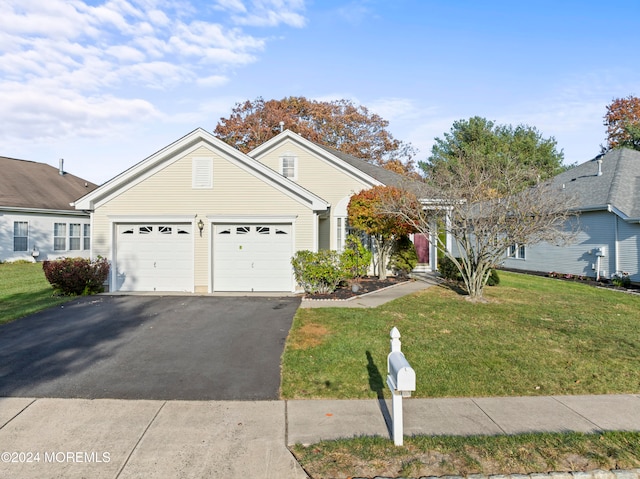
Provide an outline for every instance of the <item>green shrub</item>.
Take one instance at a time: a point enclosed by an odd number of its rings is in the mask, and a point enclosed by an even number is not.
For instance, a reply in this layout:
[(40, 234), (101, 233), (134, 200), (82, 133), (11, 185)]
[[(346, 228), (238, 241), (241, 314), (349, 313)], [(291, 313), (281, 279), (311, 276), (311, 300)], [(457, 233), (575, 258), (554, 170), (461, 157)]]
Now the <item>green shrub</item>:
[(462, 277), (460, 271), (452, 260), (448, 256), (438, 260), (438, 271), (444, 279), (452, 281), (462, 281)]
[(629, 288), (631, 284), (629, 273), (625, 272), (620, 272), (612, 275), (611, 282), (614, 286), (620, 287)]
[(308, 293), (319, 293), (323, 294), (333, 292), (339, 283), (345, 279), (345, 274), (340, 261), (340, 255), (335, 250), (322, 250), (316, 253), (306, 250), (302, 250), (297, 252), (291, 261), (293, 267), (296, 280), (304, 289)]
[(500, 278), (497, 270), (493, 268), (490, 271), (490, 275), (487, 281), (487, 285), (490, 286), (497, 286), (500, 282)]
[(346, 279), (353, 279), (367, 275), (372, 259), (372, 253), (363, 246), (359, 237), (355, 235), (351, 234), (346, 237), (346, 249), (340, 254), (340, 262)]
[(388, 267), (398, 275), (406, 275), (414, 269), (418, 261), (417, 254), (414, 243), (410, 240), (408, 236), (401, 236), (395, 243), (392, 250)]
[(65, 295), (88, 295), (102, 292), (104, 290), (103, 285), (108, 276), (109, 270), (109, 262), (104, 258), (99, 257), (93, 263), (90, 259), (82, 258), (64, 258), (57, 260), (43, 262), (43, 270), (46, 278), (52, 286)]

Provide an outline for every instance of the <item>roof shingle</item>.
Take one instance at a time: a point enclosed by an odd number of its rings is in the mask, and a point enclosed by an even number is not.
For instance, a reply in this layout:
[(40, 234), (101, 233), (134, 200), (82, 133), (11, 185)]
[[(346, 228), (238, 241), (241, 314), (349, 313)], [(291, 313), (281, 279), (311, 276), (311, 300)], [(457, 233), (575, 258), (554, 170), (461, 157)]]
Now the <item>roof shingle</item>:
[(60, 175), (58, 169), (46, 164), (31, 161), (0, 157), (0, 207), (8, 207), (59, 210), (74, 210), (70, 203), (96, 188), (95, 184), (68, 173)]

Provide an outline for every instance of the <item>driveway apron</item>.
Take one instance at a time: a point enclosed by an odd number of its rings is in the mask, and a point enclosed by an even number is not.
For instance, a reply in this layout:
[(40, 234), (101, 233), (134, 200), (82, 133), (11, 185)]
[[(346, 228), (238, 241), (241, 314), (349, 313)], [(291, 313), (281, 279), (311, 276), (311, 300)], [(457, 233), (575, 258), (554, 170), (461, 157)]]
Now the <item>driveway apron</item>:
[(290, 297), (138, 296), (103, 296), (85, 297), (0, 327), (0, 397), (116, 398), (125, 399), (198, 400), (270, 400), (278, 398), (280, 382), (280, 363), (285, 340), (301, 299)]

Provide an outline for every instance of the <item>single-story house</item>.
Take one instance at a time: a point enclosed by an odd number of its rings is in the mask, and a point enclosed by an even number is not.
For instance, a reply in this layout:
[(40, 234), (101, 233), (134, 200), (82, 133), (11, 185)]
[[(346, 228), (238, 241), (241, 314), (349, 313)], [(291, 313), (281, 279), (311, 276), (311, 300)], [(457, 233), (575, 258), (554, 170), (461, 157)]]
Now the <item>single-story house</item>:
[(552, 180), (559, 189), (575, 202), (578, 216), (571, 228), (577, 230), (576, 239), (570, 244), (561, 246), (544, 243), (533, 245), (515, 245), (507, 251), (503, 266), (510, 269), (578, 275), (603, 278), (609, 278), (615, 274), (628, 273), (631, 281), (640, 283), (640, 152), (628, 149), (615, 149), (561, 173)]
[(72, 204), (74, 200), (95, 189), (97, 185), (64, 171), (62, 159), (58, 168), (42, 163), (4, 157), (0, 157), (0, 262), (8, 261), (25, 260), (34, 261), (67, 257), (89, 257), (91, 244), (90, 216), (88, 212), (77, 210)]
[(115, 177), (75, 202), (75, 208), (92, 213), (92, 256), (100, 255), (109, 259), (112, 266), (108, 287), (110, 291), (177, 291), (203, 293), (223, 291), (243, 291), (292, 292), (297, 290), (290, 261), (297, 250), (343, 249), (347, 230), (347, 206), (351, 195), (377, 185), (400, 185), (404, 177), (367, 162), (311, 142), (287, 130), (245, 155), (203, 129), (198, 128)]

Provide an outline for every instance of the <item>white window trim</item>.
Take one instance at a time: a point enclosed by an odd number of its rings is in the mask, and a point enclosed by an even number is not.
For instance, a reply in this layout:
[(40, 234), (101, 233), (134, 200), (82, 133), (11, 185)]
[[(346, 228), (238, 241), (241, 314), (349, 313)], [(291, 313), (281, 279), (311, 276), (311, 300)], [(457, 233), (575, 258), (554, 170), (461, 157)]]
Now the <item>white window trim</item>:
[[(29, 221), (14, 221), (13, 234), (13, 252), (27, 252), (29, 249)], [(22, 224), (26, 225), (26, 235), (22, 236), (16, 236), (16, 224)], [(26, 244), (25, 249), (15, 249), (16, 243), (16, 238), (26, 239)]]
[[(280, 170), (280, 174), (291, 180), (297, 181), (298, 177), (298, 160), (297, 156), (290, 154), (285, 154), (280, 157), (280, 162), (279, 166)], [(289, 159), (293, 160), (293, 176), (285, 176), (284, 172), (285, 166), (284, 168), (284, 163), (285, 159)]]
[[(68, 230), (67, 226), (68, 226), (66, 222), (54, 222), (53, 241), (53, 251), (68, 251)], [(64, 230), (62, 234), (56, 234), (56, 225), (62, 225), (63, 229)], [(56, 240), (64, 240), (63, 248), (56, 248)]]
[[(506, 255), (508, 259), (522, 260), (526, 260), (526, 245), (522, 244), (514, 243), (509, 246), (506, 252)], [(522, 249), (524, 254), (520, 254)], [(512, 252), (513, 249), (513, 254)]]

